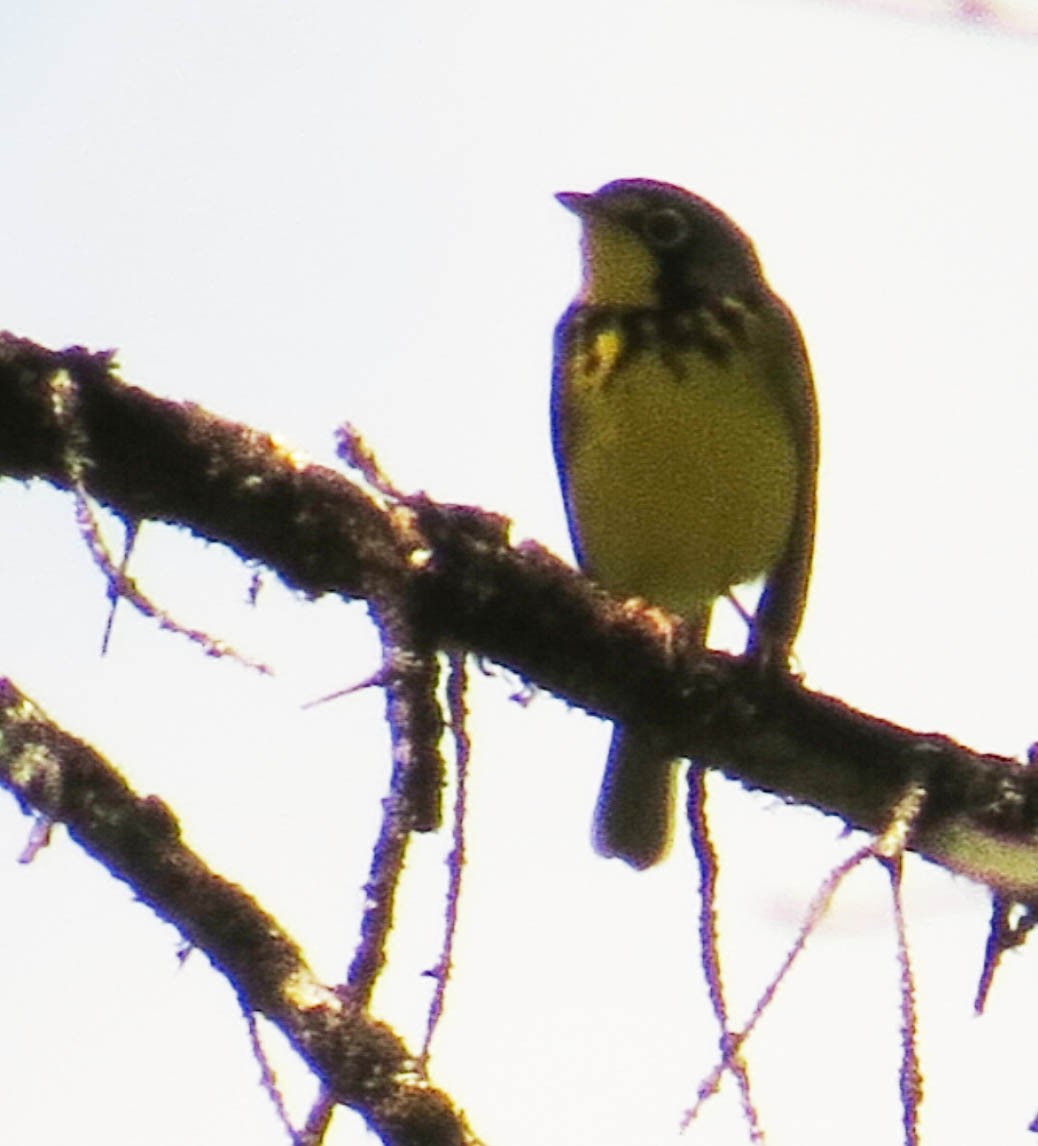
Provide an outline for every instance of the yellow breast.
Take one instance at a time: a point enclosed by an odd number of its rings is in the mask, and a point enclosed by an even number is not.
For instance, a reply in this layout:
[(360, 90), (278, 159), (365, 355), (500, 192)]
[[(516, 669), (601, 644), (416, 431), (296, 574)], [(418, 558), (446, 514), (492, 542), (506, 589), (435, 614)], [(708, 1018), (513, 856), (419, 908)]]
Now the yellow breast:
[(783, 553), (794, 514), (797, 480), (797, 457), (791, 429), (758, 360), (739, 343), (723, 359), (696, 349), (642, 350), (622, 357), (620, 331), (608, 327), (576, 347), (564, 371), (567, 430), (567, 509), (583, 562), (593, 577), (617, 595), (642, 597), (679, 614), (694, 615), (730, 588), (766, 572)]

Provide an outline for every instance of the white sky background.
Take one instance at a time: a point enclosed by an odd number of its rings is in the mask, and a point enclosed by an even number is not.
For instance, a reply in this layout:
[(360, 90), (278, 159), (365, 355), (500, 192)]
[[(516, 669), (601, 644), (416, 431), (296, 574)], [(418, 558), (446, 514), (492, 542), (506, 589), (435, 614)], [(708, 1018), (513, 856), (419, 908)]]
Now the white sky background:
[[(551, 196), (628, 175), (669, 179), (714, 199), (754, 237), (771, 281), (798, 313), (816, 367), (824, 448), (816, 571), (799, 651), (809, 684), (882, 716), (993, 751), (1020, 753), (1038, 733), (1033, 508), (1038, 322), (1035, 318), (1038, 42), (819, 3), (532, 0), (525, 4), (130, 3), (5, 5), (0, 12), (0, 325), (52, 346), (116, 347), (127, 380), (267, 429), (321, 460), (331, 460), (333, 426), (352, 419), (400, 486), (509, 514), (516, 532), (569, 553), (548, 441), (550, 333), (577, 280), (577, 227)], [(304, 712), (300, 703), (367, 676), (379, 656), (361, 605), (296, 602), (269, 577), (256, 610), (244, 605), (249, 575), (227, 552), (158, 526), (144, 527), (133, 569), (149, 592), (189, 626), (204, 626), (278, 669), (274, 680), (256, 678), (121, 609), (109, 658), (96, 655), (108, 603), (76, 532), (67, 495), (0, 482), (0, 670), (181, 816), (189, 844), (278, 915), (328, 982), (340, 979), (349, 957), (387, 763), (380, 696), (372, 692)], [(641, 875), (592, 855), (587, 831), (609, 729), (543, 694), (524, 710), (509, 699), (515, 682), (475, 673), (470, 851), (457, 970), (431, 1068), (489, 1144), (613, 1146), (746, 1142), (730, 1087), (684, 1139), (676, 1126), (716, 1053), (695, 951), (693, 865), (682, 841), (664, 866)], [(179, 967), (176, 936), (60, 834), (29, 869), (14, 863), (30, 827), (11, 799), (0, 798), (0, 1070), (5, 1141), (282, 1144), (231, 991), (197, 952)], [(769, 1144), (898, 1142), (898, 1022), (893, 934), (883, 877), (858, 875), (747, 1050)], [(1038, 1098), (1028, 1032), (1037, 1018), (1034, 949), (1008, 956), (983, 1020), (970, 1013), (989, 906), (980, 889), (913, 861), (906, 879), (920, 990), (927, 1140), (1025, 1143)], [(715, 784), (725, 955), (735, 1016), (743, 1015), (781, 957), (818, 882), (859, 840), (841, 839), (839, 822)], [(444, 836), (415, 843), (391, 967), (375, 1003), (417, 1048), (437, 944)], [(273, 1034), (269, 1041), (294, 1112), (301, 1117), (314, 1089)], [(328, 1141), (337, 1146), (370, 1140), (356, 1117), (340, 1112)]]

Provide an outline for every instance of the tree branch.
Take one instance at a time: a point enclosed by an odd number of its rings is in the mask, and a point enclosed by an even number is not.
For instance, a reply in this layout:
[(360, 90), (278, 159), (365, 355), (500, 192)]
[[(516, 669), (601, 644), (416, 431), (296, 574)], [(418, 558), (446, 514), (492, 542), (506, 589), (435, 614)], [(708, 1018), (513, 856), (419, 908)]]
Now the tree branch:
[(70, 487), (67, 435), (53, 405), (54, 378), (65, 371), (77, 389), (77, 448), (86, 454), (81, 480), (86, 492), (125, 516), (179, 522), (202, 537), (226, 543), (247, 560), (265, 562), (290, 586), (312, 596), (327, 592), (382, 601), (399, 594), (418, 639), (429, 648), (459, 648), (492, 658), (589, 711), (606, 717), (656, 722), (672, 739), (675, 750), (744, 783), (840, 816), (850, 826), (880, 833), (909, 782), (923, 783), (928, 797), (909, 847), (937, 863), (981, 881), (1016, 899), (1038, 900), (1038, 775), (1013, 759), (975, 753), (943, 737), (912, 732), (811, 692), (789, 677), (761, 676), (736, 657), (669, 647), (645, 618), (623, 608), (536, 544), (510, 547), (506, 520), (472, 508), (438, 505), (418, 496), (391, 503), (381, 491), (366, 492), (340, 474), (297, 458), (267, 435), (221, 420), (192, 405), (161, 401), (114, 378), (109, 357), (76, 349), (55, 353), (9, 337), (0, 342), (0, 472)]
[(56, 726), (8, 680), (0, 679), (0, 782), (15, 794), (23, 808), (65, 824), (74, 841), (129, 886), (135, 895), (171, 923), (232, 982), (246, 1011), (262, 1013), (277, 1025), (335, 1098), (357, 1110), (389, 1146), (459, 1146), (476, 1141), (447, 1097), (418, 1076), (413, 1057), (391, 1029), (367, 1016), (358, 1004), (320, 984), (306, 964), (297, 945), (259, 905), (239, 887), (216, 876), (181, 840), (177, 819), (161, 799), (137, 796), (106, 760)]

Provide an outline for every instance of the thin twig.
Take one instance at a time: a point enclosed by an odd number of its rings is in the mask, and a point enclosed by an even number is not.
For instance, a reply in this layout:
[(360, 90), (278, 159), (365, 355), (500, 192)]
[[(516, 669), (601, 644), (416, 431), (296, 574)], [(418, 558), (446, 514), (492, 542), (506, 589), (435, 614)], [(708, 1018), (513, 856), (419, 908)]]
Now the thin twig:
[(442, 947), (434, 972), (436, 985), (427, 1018), (426, 1032), (418, 1062), (420, 1072), (426, 1073), (432, 1040), (443, 1014), (446, 991), (452, 969), (462, 881), (466, 855), (466, 825), (467, 791), (471, 745), (467, 727), (467, 709), (465, 695), (467, 687), (467, 671), (464, 653), (452, 653), (449, 658), (450, 670), (447, 682), (447, 700), (450, 728), (455, 747), (455, 798), (453, 812), (453, 833), (452, 848), (447, 860), (448, 880)]
[[(118, 578), (123, 581), (127, 578), (127, 569), (140, 529), (140, 521), (125, 520), (125, 533), (122, 558), (118, 568)], [(102, 637), (101, 646), (101, 656), (104, 657), (107, 653), (120, 597), (114, 590), (111, 580), (109, 586), (110, 607)]]
[(298, 1136), (292, 1124), (284, 1099), (277, 1082), (276, 1076), (262, 1043), (255, 1014), (244, 1001), (240, 999), (242, 1012), (245, 1019), (251, 1048), (255, 1059), (260, 1068), (260, 1079), (262, 1088), (270, 1100), (281, 1123), (295, 1146), (301, 1146)]
[(928, 794), (926, 784), (920, 779), (909, 784), (895, 806), (887, 828), (875, 843), (874, 852), (886, 869), (891, 882), (900, 984), (901, 1046), (902, 1052), (899, 1080), (905, 1146), (918, 1146), (919, 1111), (922, 1098), (922, 1077), (918, 1056), (918, 1031), (914, 981), (911, 966), (902, 893), (903, 859), (913, 831), (925, 806)]
[(713, 1012), (719, 1026), (722, 1064), (730, 1069), (738, 1085), (743, 1111), (752, 1142), (761, 1143), (764, 1139), (757, 1111), (750, 1092), (750, 1080), (745, 1060), (730, 1038), (728, 1014), (724, 993), (717, 927), (716, 892), (718, 869), (717, 855), (710, 837), (706, 806), (706, 778), (704, 770), (692, 764), (689, 769), (687, 810), (692, 846), (699, 873), (699, 934), (701, 963)]
[[(438, 822), (442, 767), (438, 746), (443, 721), (436, 700), (437, 662), (435, 654), (421, 652), (401, 602), (390, 597), (373, 607), (383, 644), (383, 665), (378, 675), (386, 692), (387, 723), (391, 734), (393, 764), (389, 792), (383, 802), (383, 815), (365, 886), (366, 902), (357, 943), (342, 992), (350, 1004), (362, 1008), (368, 1006), (376, 981), (386, 963), (388, 938), (393, 924), (396, 899), (411, 831), (435, 828)], [(322, 1088), (310, 1111), (301, 1137), (305, 1146), (317, 1146), (323, 1139), (334, 1111), (334, 1098)]]
[(65, 432), (64, 459), (74, 500), (76, 521), (81, 535), (97, 567), (106, 578), (108, 597), (114, 602), (123, 598), (141, 613), (153, 620), (163, 629), (184, 636), (210, 656), (232, 659), (246, 667), (267, 675), (273, 674), (269, 666), (245, 657), (228, 644), (203, 631), (186, 627), (149, 599), (124, 572), (125, 564), (116, 562), (108, 547), (84, 485), (84, 474), (89, 455), (89, 446), (76, 413), (78, 394), (77, 384), (67, 370), (58, 370), (50, 381), (51, 406), (59, 423)]
[[(830, 872), (822, 884), (811, 903), (795, 940), (778, 970), (754, 1007), (748, 1020), (741, 1030), (731, 1033), (729, 1040), (730, 1054), (737, 1053), (769, 1007), (780, 985), (803, 950), (807, 941), (828, 909), (838, 887), (850, 872), (862, 862), (873, 855), (873, 846), (869, 844), (859, 849)], [(722, 1059), (697, 1087), (697, 1101), (684, 1115), (680, 1125), (682, 1130), (687, 1129), (699, 1114), (704, 1104), (717, 1090), (727, 1064), (726, 1059)]]
[(890, 878), (897, 943), (897, 955), (899, 970), (902, 1057), (899, 1074), (899, 1089), (901, 1100), (905, 1146), (919, 1146), (919, 1113), (923, 1092), (923, 1081), (918, 1054), (918, 1026), (914, 979), (910, 958), (902, 891), (903, 856), (882, 860)]

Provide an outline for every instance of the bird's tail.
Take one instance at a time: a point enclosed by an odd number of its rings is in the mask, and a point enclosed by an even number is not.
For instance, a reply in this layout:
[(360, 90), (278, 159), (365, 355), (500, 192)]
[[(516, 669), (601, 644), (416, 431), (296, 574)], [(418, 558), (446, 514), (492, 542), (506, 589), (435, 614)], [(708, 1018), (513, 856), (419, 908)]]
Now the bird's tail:
[(678, 762), (667, 755), (658, 736), (652, 730), (617, 727), (614, 732), (602, 785), (595, 810), (593, 836), (594, 849), (603, 856), (616, 856), (638, 869), (647, 868), (662, 859), (671, 843), (676, 766)]

